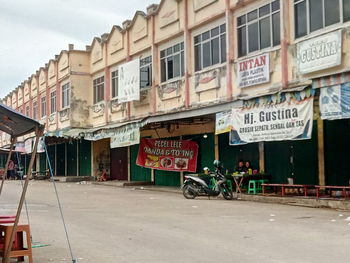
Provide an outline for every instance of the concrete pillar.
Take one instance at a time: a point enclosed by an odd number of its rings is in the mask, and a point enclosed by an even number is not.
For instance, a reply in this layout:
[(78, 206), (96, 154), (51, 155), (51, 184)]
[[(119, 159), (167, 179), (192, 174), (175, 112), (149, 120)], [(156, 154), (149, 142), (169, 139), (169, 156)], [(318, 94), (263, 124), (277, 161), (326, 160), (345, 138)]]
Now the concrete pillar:
[(264, 142), (259, 142), (259, 169), (260, 171), (264, 171), (265, 173), (265, 155)]
[(227, 100), (231, 100), (232, 98), (232, 66), (231, 62), (233, 58), (233, 46), (232, 44), (234, 39), (233, 38), (233, 31), (234, 33), (233, 24), (233, 16), (230, 9), (230, 0), (226, 0), (226, 8), (225, 12), (226, 24), (226, 72), (226, 82), (227, 88), (226, 86), (227, 91), (226, 96), (227, 96)]
[(319, 185), (324, 185), (326, 184), (325, 175), (325, 167), (324, 148), (324, 121), (320, 118), (319, 117), (317, 121), (318, 141), (318, 164), (319, 176), (318, 174), (319, 180)]

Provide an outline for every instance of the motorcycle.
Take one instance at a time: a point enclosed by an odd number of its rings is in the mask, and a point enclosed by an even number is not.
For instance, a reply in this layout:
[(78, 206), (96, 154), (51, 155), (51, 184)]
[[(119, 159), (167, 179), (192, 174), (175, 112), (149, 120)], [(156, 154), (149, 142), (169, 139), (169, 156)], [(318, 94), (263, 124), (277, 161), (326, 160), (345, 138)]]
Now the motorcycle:
[(209, 175), (212, 176), (213, 186), (211, 187), (202, 179), (196, 176), (190, 175), (186, 175), (184, 183), (182, 187), (183, 194), (186, 199), (194, 199), (198, 196), (219, 196), (221, 193), (226, 200), (233, 200), (233, 193), (229, 188), (227, 183), (227, 179), (221, 172), (221, 165), (219, 161), (215, 160), (214, 162), (215, 172)]

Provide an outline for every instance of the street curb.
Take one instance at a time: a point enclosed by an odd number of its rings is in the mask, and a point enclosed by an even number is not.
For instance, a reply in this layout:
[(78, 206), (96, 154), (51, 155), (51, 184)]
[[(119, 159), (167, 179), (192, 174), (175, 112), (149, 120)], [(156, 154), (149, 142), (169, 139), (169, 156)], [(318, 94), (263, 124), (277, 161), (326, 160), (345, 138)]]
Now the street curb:
[[(293, 206), (297, 206), (313, 208), (328, 208), (332, 209), (350, 211), (350, 200), (337, 200), (326, 198), (322, 198), (318, 200), (315, 198), (293, 197), (264, 196), (260, 195), (256, 195), (238, 194), (239, 199), (234, 199), (234, 201), (245, 201), (275, 204), (279, 204)], [(177, 194), (182, 194), (181, 188), (173, 188), (153, 186), (152, 187), (146, 186), (134, 186), (119, 184), (108, 184), (101, 182), (92, 182), (92, 184), (106, 186), (123, 188), (144, 191), (157, 192)]]

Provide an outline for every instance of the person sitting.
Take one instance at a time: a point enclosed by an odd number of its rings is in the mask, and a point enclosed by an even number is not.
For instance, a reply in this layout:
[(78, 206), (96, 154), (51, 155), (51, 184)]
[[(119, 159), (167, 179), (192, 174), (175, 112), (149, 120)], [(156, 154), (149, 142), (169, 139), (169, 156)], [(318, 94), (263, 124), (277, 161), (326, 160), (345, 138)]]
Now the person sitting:
[(249, 161), (246, 161), (244, 166), (246, 170), (246, 172), (249, 172), (247, 173), (252, 174), (252, 168)]
[(103, 181), (107, 181), (107, 174), (106, 169), (103, 169), (100, 176), (97, 180), (97, 181), (102, 182)]
[(238, 165), (235, 170), (236, 172), (241, 173), (245, 173), (247, 170), (244, 164), (243, 160), (240, 160), (238, 163)]

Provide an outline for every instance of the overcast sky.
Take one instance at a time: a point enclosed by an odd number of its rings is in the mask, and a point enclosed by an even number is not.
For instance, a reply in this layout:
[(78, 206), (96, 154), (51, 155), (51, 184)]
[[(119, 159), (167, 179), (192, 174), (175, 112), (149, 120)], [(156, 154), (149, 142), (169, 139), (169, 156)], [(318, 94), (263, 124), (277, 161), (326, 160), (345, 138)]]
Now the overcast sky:
[(109, 33), (113, 25), (121, 25), (124, 20), (131, 19), (136, 11), (139, 10), (146, 12), (146, 7), (153, 3), (159, 3), (159, 0), (128, 0), (124, 1), (118, 0), (12, 0), (0, 0), (0, 99), (5, 96), (27, 78), (51, 59), (63, 49), (67, 49), (69, 43), (75, 44), (75, 48), (84, 49), (86, 45), (90, 45), (94, 36), (100, 36), (104, 33)]

